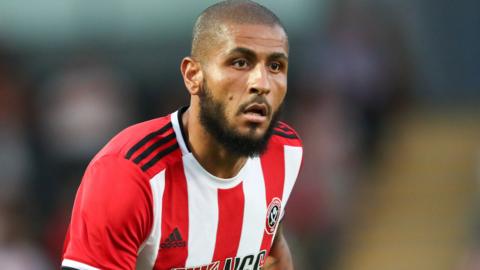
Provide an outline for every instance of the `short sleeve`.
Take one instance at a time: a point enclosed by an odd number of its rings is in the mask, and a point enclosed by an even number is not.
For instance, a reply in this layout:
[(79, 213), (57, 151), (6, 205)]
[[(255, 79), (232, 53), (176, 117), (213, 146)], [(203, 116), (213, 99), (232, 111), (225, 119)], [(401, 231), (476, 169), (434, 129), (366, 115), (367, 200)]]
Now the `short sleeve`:
[(65, 241), (62, 266), (68, 269), (134, 269), (139, 248), (148, 236), (151, 230), (153, 216), (152, 203), (152, 194), (148, 180), (141, 170), (130, 161), (116, 156), (104, 156), (91, 163), (85, 173), (75, 199), (70, 225)]

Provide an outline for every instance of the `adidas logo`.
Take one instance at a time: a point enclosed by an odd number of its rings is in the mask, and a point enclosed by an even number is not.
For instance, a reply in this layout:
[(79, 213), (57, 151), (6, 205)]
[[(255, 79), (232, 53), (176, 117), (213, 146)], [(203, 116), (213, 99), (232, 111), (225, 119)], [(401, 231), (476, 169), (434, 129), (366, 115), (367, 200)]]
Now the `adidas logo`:
[(178, 229), (176, 227), (166, 240), (162, 243), (160, 245), (161, 248), (168, 248), (185, 247), (186, 245), (186, 243), (182, 238)]

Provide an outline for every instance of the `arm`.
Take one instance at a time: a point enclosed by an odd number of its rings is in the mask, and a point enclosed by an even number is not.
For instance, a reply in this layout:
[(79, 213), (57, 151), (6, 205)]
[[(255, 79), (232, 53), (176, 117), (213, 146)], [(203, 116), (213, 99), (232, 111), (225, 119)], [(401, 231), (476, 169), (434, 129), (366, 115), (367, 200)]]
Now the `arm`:
[(269, 256), (267, 257), (265, 265), (264, 270), (293, 270), (293, 263), (291, 254), (286, 240), (283, 234), (282, 224), (280, 224), (278, 229), (277, 234), (272, 245)]
[(150, 187), (137, 167), (130, 161), (112, 156), (105, 156), (94, 162), (87, 169), (75, 199), (71, 220), (65, 243), (62, 266), (68, 269), (92, 270), (97, 269), (135, 269), (137, 253), (140, 246), (149, 233), (152, 225), (152, 216)]

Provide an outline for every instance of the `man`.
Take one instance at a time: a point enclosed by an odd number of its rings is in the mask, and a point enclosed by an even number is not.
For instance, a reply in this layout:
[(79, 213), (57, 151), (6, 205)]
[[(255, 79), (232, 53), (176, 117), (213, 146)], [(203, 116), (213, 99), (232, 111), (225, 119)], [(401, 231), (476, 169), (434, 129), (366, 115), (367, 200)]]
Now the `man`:
[(115, 137), (96, 155), (87, 168), (75, 200), (70, 227), (66, 237), (62, 267), (68, 269), (293, 269), (290, 252), (278, 225), (298, 173), (302, 157), (301, 141), (291, 128), (277, 120), (286, 92), (288, 61), (288, 39), (283, 27), (276, 16), (266, 8), (251, 1), (226, 1), (211, 6), (200, 15), (194, 27), (191, 56), (183, 59), (180, 70), (191, 97), (190, 105), (169, 115), (129, 127)]

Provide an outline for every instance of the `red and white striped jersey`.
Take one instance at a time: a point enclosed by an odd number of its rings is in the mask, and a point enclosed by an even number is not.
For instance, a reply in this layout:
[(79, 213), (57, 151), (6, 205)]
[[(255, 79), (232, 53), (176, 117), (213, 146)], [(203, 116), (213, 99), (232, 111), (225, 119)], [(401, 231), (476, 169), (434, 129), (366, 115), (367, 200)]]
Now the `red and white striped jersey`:
[(141, 123), (127, 128), (115, 137), (96, 155), (87, 168), (75, 198), (69, 230), (66, 236), (62, 265), (64, 269), (211, 269), (223, 270), (259, 269), (263, 264), (271, 245), (299, 170), (302, 158), (301, 142), (296, 133), (284, 123), (279, 122), (276, 126), (265, 153), (258, 157), (248, 159), (238, 175), (230, 179), (221, 179), (212, 175), (201, 166), (187, 147), (180, 119), (184, 108), (170, 115)]

